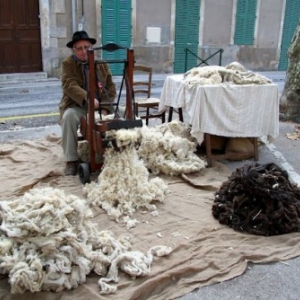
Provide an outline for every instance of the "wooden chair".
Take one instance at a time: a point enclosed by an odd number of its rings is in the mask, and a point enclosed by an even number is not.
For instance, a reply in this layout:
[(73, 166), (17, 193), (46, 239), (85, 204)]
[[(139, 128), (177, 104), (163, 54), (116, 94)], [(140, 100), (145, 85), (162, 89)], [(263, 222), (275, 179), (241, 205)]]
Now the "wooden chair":
[[(150, 118), (161, 118), (163, 124), (165, 121), (165, 111), (159, 112), (158, 110), (160, 99), (151, 97), (152, 79), (152, 67), (150, 67), (139, 65), (135, 65), (134, 68), (133, 85), (133, 89), (135, 101), (135, 115), (141, 118), (146, 120), (146, 125), (148, 125)], [(144, 108), (145, 114), (142, 114), (140, 108)], [(156, 112), (152, 113), (153, 109)]]

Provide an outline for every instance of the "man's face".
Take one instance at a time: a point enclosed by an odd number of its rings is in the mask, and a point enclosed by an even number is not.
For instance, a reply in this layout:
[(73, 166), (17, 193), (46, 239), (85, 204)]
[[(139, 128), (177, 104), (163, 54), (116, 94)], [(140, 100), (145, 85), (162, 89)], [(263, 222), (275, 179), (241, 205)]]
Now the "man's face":
[(87, 50), (91, 48), (92, 45), (91, 45), (89, 41), (85, 40), (84, 40), (76, 42), (73, 46), (73, 49), (77, 58), (82, 61), (87, 61), (88, 59)]

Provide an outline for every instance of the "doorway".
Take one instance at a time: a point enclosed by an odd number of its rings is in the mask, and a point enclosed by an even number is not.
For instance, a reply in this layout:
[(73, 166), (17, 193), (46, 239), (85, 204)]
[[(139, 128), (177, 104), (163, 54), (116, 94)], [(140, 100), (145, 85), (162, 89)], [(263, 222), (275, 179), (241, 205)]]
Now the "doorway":
[(1, 59), (0, 64), (0, 73), (17, 73), (38, 72), (42, 71), (41, 41), (40, 32), (39, 5), (39, 0), (0, 0), (0, 42), (1, 40), (0, 55)]

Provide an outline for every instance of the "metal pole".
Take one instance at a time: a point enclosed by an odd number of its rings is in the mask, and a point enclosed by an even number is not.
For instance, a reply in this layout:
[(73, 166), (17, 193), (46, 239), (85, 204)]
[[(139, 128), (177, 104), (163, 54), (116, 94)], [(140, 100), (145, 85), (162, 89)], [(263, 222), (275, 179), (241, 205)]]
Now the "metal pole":
[(219, 63), (219, 66), (223, 65), (222, 64), (222, 54), (224, 50), (222, 49), (220, 49)]
[(77, 9), (76, 4), (77, 0), (72, 0), (72, 4), (71, 2), (72, 8), (72, 26), (73, 34), (76, 30), (77, 32)]
[(188, 48), (185, 48), (185, 63), (184, 72), (188, 71), (187, 70), (187, 60)]
[(89, 152), (91, 172), (93, 172), (96, 170), (95, 149), (95, 144), (93, 132), (95, 120), (94, 112), (95, 108), (94, 109), (95, 87), (95, 67), (94, 50), (89, 48), (88, 53), (89, 75), (88, 100), (87, 98), (88, 104), (88, 115), (87, 120), (88, 132)]

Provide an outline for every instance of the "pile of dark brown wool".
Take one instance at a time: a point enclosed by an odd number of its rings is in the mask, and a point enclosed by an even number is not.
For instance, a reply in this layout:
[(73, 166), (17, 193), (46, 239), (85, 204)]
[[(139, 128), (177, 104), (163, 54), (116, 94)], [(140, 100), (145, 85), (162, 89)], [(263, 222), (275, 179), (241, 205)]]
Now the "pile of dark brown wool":
[(282, 169), (273, 162), (268, 164), (262, 164), (246, 165), (237, 169), (231, 175), (228, 180), (224, 182), (220, 188), (215, 194), (215, 198), (212, 210), (213, 215), (219, 222), (239, 231), (244, 231), (253, 234), (266, 236), (277, 235), (300, 231), (300, 189), (289, 181), (287, 172)]

